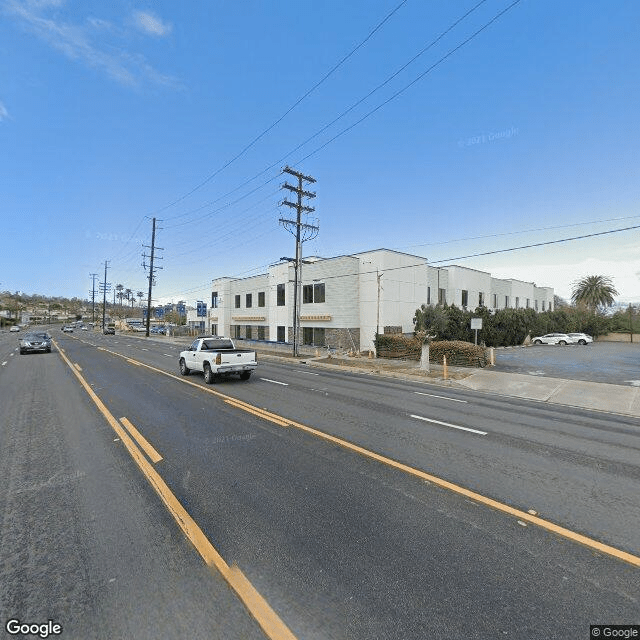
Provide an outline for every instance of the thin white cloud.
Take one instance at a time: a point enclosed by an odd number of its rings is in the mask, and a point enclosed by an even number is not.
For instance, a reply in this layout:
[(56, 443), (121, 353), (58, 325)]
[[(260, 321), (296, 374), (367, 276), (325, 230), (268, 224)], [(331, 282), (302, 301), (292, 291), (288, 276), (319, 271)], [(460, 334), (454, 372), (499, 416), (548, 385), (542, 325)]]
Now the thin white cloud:
[(9, 118), (9, 114), (5, 106), (1, 101), (0, 103), (0, 122)]
[(165, 23), (158, 17), (150, 12), (136, 11), (133, 15), (134, 23), (136, 27), (145, 33), (150, 35), (162, 37), (171, 33), (173, 26), (169, 23)]
[(175, 78), (157, 71), (141, 54), (129, 52), (113, 44), (99, 40), (99, 36), (106, 37), (111, 30), (111, 24), (96, 17), (88, 18), (83, 25), (71, 24), (56, 18), (47, 17), (47, 10), (59, 7), (65, 0), (8, 0), (5, 4), (5, 9), (20, 20), (31, 32), (70, 59), (102, 71), (119, 83), (130, 86), (140, 86), (143, 82), (180, 89), (181, 83)]

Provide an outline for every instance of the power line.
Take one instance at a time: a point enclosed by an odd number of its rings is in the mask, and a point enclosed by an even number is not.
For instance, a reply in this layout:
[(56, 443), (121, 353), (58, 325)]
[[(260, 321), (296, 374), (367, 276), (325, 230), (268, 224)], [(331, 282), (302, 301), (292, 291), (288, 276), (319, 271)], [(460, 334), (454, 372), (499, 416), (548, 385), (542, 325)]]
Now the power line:
[(419, 247), (439, 246), (459, 242), (472, 240), (493, 238), (514, 235), (567, 228), (614, 221), (619, 221), (639, 218), (640, 216), (628, 216), (624, 217), (619, 217), (604, 219), (594, 220), (570, 224), (545, 227), (495, 234), (491, 234), (461, 238), (438, 242), (409, 245), (402, 247), (398, 249), (405, 249)]
[[(231, 191), (212, 202), (212, 204), (242, 188), (265, 173), (280, 165), (298, 150), (307, 144), (336, 123), (377, 91), (388, 83), (446, 35), (486, 1), (482, 0), (456, 20), (450, 26), (393, 74), (366, 95), (340, 114), (334, 119), (276, 161)], [(413, 80), (355, 122), (344, 129), (294, 164), (295, 167), (308, 159), (345, 134), (363, 122), (379, 110), (398, 97), (441, 64), (452, 55), (471, 41), (521, 1), (516, 0), (497, 14), (489, 21), (458, 45), (451, 50)], [(280, 174), (279, 173), (261, 185), (250, 191), (248, 195), (276, 179)], [(206, 217), (230, 205), (223, 205), (223, 207), (204, 216)], [(167, 219), (172, 220), (188, 214), (181, 214)], [(241, 200), (247, 196), (242, 196), (231, 204)], [(197, 220), (193, 220), (181, 224), (188, 224)]]
[(549, 241), (505, 249), (496, 250), (485, 252), (450, 258), (442, 260), (432, 261), (431, 264), (435, 264), (457, 260), (469, 259), (470, 258), (490, 255), (531, 248), (567, 242), (626, 231), (632, 230), (640, 228), (640, 225), (636, 225), (629, 227), (588, 234), (556, 240)]
[(515, 1), (493, 17), (493, 18), (455, 47), (449, 51), (437, 61), (402, 88), (394, 93), (387, 99), (353, 123), (338, 133), (313, 151), (299, 160), (295, 165), (304, 162), (319, 152), (333, 142), (366, 120), (372, 115), (394, 100), (427, 75), (459, 50), (465, 46), (510, 10), (523, 0), (515, 0)]
[[(290, 156), (330, 128), (370, 97), (386, 85), (436, 44), (464, 20), (487, 1), (482, 0), (450, 25), (434, 39), (392, 74), (363, 97), (354, 103), (331, 121), (289, 151), (283, 156), (252, 177), (247, 180), (237, 187), (209, 204), (214, 204), (225, 197), (229, 196), (277, 166), (281, 166)], [(279, 176), (280, 172), (260, 186), (250, 192), (250, 194), (269, 183)], [(207, 217), (229, 205), (224, 206), (202, 217)], [(357, 125), (360, 121), (339, 134), (336, 138)], [(185, 213), (168, 219), (176, 219), (189, 214)], [(203, 206), (191, 211), (190, 213), (200, 210), (208, 205)], [(179, 225), (173, 225), (166, 228), (171, 228)], [(189, 224), (193, 220), (181, 224)], [(376, 109), (381, 108), (386, 102)], [(327, 143), (320, 148), (324, 148)]]
[[(174, 201), (157, 210), (155, 213), (159, 213), (171, 207), (185, 199), (201, 188), (234, 162), (241, 157), (263, 137), (276, 126), (302, 102), (308, 97), (321, 85), (341, 66), (359, 50), (408, 0), (402, 0), (393, 10), (384, 17), (364, 39), (337, 63), (317, 82), (308, 90), (276, 120), (258, 135), (237, 154), (188, 192)], [(172, 218), (166, 218), (167, 220), (181, 217), (181, 214)]]

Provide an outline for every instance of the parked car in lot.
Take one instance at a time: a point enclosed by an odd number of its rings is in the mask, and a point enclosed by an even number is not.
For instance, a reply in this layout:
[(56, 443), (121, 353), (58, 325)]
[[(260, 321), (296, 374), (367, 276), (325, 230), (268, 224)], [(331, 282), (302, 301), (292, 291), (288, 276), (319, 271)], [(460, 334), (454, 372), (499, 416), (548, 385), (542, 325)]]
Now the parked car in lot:
[(20, 327), (16, 325), (14, 325), (10, 328), (10, 332), (18, 332), (20, 331)]
[(571, 338), (573, 342), (582, 345), (586, 345), (593, 342), (593, 337), (587, 334), (583, 333), (568, 333), (567, 335)]
[(565, 345), (573, 343), (574, 341), (569, 335), (562, 333), (549, 333), (542, 336), (534, 337), (531, 342), (536, 345), (546, 344), (551, 345)]
[(50, 336), (45, 332), (29, 332), (19, 339), (19, 351), (21, 355), (30, 352), (43, 352), (50, 353), (52, 344)]

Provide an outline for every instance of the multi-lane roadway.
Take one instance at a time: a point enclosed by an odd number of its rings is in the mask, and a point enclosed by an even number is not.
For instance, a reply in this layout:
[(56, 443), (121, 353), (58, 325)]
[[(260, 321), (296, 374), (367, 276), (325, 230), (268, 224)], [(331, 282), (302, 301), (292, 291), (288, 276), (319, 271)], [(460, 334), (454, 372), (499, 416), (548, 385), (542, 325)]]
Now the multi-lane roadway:
[(36, 623), (56, 620), (71, 637), (200, 638), (294, 637), (299, 638), (589, 638), (589, 624), (640, 622), (640, 420), (411, 382), (341, 372), (262, 358), (251, 381), (230, 380), (209, 386), (197, 374), (182, 378), (176, 365), (179, 347), (168, 342), (81, 332), (70, 336), (55, 332), (57, 347), (52, 354), (18, 356), (14, 336), (0, 335), (0, 403), (2, 407), (1, 492), (0, 609), (2, 616)]

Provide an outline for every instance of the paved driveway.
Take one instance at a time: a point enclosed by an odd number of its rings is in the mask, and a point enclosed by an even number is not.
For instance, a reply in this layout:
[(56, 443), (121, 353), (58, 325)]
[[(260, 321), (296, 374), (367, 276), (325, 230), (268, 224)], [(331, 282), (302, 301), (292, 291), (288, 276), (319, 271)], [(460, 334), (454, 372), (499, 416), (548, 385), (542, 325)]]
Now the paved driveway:
[(519, 373), (532, 375), (624, 385), (640, 386), (640, 344), (634, 343), (596, 342), (587, 346), (573, 345), (544, 345), (521, 348), (501, 348), (496, 350), (496, 371)]

